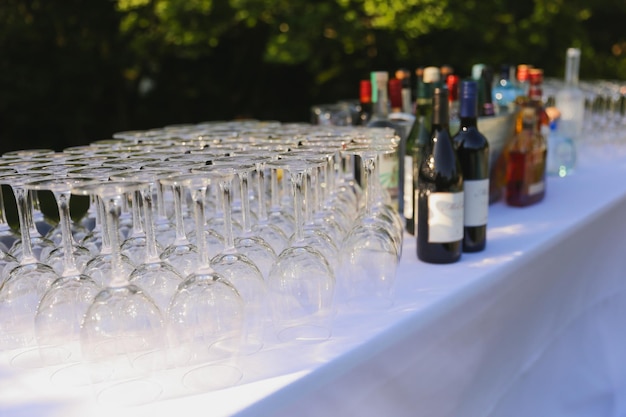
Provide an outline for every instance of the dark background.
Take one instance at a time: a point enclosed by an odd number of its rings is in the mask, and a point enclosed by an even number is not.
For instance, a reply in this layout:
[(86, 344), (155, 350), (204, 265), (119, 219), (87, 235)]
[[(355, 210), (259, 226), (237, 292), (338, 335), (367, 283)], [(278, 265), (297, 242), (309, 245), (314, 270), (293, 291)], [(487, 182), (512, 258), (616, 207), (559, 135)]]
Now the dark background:
[(563, 77), (566, 47), (575, 46), (582, 48), (581, 78), (626, 79), (626, 1), (606, 0), (531, 1), (495, 0), (406, 0), (400, 3), (378, 0), (41, 0), (1, 0), (0, 5), (0, 152), (31, 148), (62, 148), (111, 137), (114, 132), (159, 127), (172, 124), (241, 118), (269, 119), (283, 121), (309, 121), (309, 106), (358, 96), (358, 81), (375, 69), (393, 72), (401, 66), (413, 70), (419, 66), (450, 64), (461, 77), (469, 74), (472, 63), (485, 62), (497, 68), (501, 63), (529, 63), (544, 69), (546, 76)]

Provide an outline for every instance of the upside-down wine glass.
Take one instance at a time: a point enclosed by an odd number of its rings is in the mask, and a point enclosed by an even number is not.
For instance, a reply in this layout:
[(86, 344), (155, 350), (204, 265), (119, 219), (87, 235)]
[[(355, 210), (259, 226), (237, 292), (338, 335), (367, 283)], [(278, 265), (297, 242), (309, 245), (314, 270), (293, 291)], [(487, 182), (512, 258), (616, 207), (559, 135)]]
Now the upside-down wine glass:
[(302, 215), (305, 183), (305, 172), (309, 167), (305, 160), (281, 160), (267, 163), (275, 171), (280, 169), (289, 171), (293, 199), (294, 199), (295, 234), (290, 244), (278, 257), (268, 279), (269, 301), (278, 338), (283, 341), (319, 341), (328, 339), (331, 334), (331, 324), (335, 286), (335, 277), (329, 263), (319, 251), (305, 244)]
[[(267, 289), (262, 273), (256, 264), (236, 247), (232, 227), (232, 184), (234, 176), (239, 173), (240, 169), (247, 170), (247, 167), (240, 168), (240, 164), (236, 163), (229, 164), (225, 163), (192, 170), (192, 172), (209, 177), (217, 182), (222, 196), (224, 219), (224, 249), (210, 261), (211, 267), (233, 285), (242, 298), (244, 305), (244, 315), (245, 319), (243, 329), (240, 352), (246, 354), (256, 352), (262, 348), (264, 340), (263, 336), (266, 320), (266, 299)], [(244, 212), (244, 222), (247, 220)]]
[(103, 402), (121, 402), (125, 404), (137, 404), (155, 400), (162, 393), (161, 385), (150, 379), (157, 369), (165, 365), (165, 354), (166, 342), (163, 315), (153, 300), (139, 287), (129, 282), (129, 274), (122, 264), (118, 228), (122, 201), (128, 194), (146, 186), (142, 183), (127, 181), (111, 181), (77, 187), (74, 191), (83, 195), (96, 194), (103, 200), (106, 214), (107, 229), (111, 246), (111, 274), (105, 288), (100, 291), (87, 311), (81, 330), (81, 344), (82, 354), (88, 363), (99, 400)]
[(19, 261), (19, 265), (11, 270), (0, 289), (0, 345), (6, 349), (13, 349), (29, 347), (35, 343), (34, 320), (37, 307), (41, 298), (51, 285), (59, 276), (51, 267), (37, 260), (32, 249), (27, 215), (28, 205), (27, 199), (28, 191), (25, 186), (28, 179), (25, 175), (0, 176), (0, 184), (9, 184), (13, 189), (16, 197), (21, 237), (21, 257)]
[[(203, 233), (198, 233), (197, 241), (199, 260), (194, 271), (181, 283), (173, 297), (167, 313), (168, 331), (170, 338), (170, 349), (174, 364), (180, 366), (196, 366), (183, 376), (183, 384), (193, 390), (202, 390), (235, 384), (242, 378), (241, 370), (231, 362), (237, 358), (245, 318), (244, 303), (240, 295), (233, 285), (220, 274), (215, 271), (211, 265)], [(203, 230), (205, 223), (205, 207), (206, 189), (210, 181), (206, 175), (196, 174), (184, 174), (175, 178), (176, 182), (183, 184), (190, 189), (193, 203), (193, 211), (197, 230)]]
[(79, 361), (81, 358), (79, 341), (80, 337), (80, 329), (86, 312), (96, 295), (101, 289), (90, 277), (81, 273), (77, 264), (75, 251), (71, 250), (74, 245), (71, 229), (69, 203), (72, 188), (78, 185), (95, 182), (90, 178), (54, 178), (31, 182), (25, 185), (28, 189), (36, 191), (47, 190), (53, 193), (57, 204), (62, 235), (63, 259), (63, 265), (61, 276), (52, 283), (39, 302), (35, 318), (35, 330), (39, 353), (44, 365), (54, 365)]
[(160, 253), (155, 234), (153, 197), (155, 193), (156, 184), (160, 175), (174, 175), (173, 171), (166, 172), (150, 171), (139, 171), (116, 176), (112, 178), (124, 178), (131, 181), (138, 181), (146, 183), (146, 187), (139, 190), (142, 201), (145, 236), (145, 251), (142, 262), (140, 262), (130, 276), (129, 281), (143, 289), (152, 298), (163, 313), (167, 311), (170, 301), (178, 286), (184, 278), (174, 267), (159, 258)]
[(358, 218), (341, 245), (340, 262), (340, 277), (342, 293), (347, 304), (353, 309), (384, 309), (390, 307), (393, 303), (393, 289), (400, 249), (396, 240), (393, 235), (393, 226), (390, 219), (375, 212), (376, 198), (375, 192), (377, 179), (375, 165), (379, 155), (388, 151), (388, 147), (378, 147), (371, 145), (367, 147), (354, 148), (349, 151), (360, 157), (363, 165), (362, 176), (362, 181), (365, 185), (365, 204), (363, 212)]

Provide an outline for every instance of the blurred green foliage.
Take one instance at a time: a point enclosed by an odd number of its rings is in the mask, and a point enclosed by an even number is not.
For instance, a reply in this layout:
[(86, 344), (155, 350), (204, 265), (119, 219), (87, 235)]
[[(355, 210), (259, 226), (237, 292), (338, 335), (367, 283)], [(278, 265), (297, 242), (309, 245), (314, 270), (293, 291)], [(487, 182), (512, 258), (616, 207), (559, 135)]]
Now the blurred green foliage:
[(468, 75), (472, 63), (530, 63), (543, 68), (547, 76), (563, 76), (564, 50), (571, 45), (582, 48), (581, 78), (626, 78), (626, 34), (623, 23), (626, 13), (626, 2), (615, 0), (544, 0), (524, 1), (502, 0), (322, 0), (299, 1), (285, 0), (3, 0), (0, 4), (0, 151), (41, 147), (58, 149), (109, 137), (116, 131), (157, 127), (169, 124), (248, 117), (286, 121), (308, 120), (309, 105), (357, 97), (358, 80), (373, 70), (395, 71), (399, 67), (451, 64), (460, 75)]

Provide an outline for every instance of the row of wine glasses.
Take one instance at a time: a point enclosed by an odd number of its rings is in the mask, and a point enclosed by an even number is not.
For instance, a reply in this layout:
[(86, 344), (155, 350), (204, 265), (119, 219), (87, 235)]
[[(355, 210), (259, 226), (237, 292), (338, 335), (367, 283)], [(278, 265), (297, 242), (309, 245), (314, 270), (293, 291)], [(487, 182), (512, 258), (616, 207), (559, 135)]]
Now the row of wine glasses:
[[(342, 128), (254, 121), (233, 121), (171, 126), (144, 131), (120, 132), (112, 138), (55, 152), (46, 149), (10, 152), (0, 157), (0, 175), (5, 207), (11, 207), (10, 196), (15, 196), (18, 231), (8, 226), (10, 210), (3, 210), (0, 217), (0, 316), (0, 349), (19, 352), (36, 350), (44, 364), (88, 363), (94, 382), (128, 380), (155, 369), (192, 367), (186, 381), (200, 381), (209, 364), (260, 351), (270, 339), (280, 342), (327, 340), (331, 335), (334, 314), (362, 309), (387, 308), (392, 305), (395, 270), (402, 248), (402, 224), (378, 180), (377, 159), (396, 150), (397, 137), (389, 129), (346, 127)], [(360, 184), (354, 178), (354, 163), (358, 158), (362, 172)]]

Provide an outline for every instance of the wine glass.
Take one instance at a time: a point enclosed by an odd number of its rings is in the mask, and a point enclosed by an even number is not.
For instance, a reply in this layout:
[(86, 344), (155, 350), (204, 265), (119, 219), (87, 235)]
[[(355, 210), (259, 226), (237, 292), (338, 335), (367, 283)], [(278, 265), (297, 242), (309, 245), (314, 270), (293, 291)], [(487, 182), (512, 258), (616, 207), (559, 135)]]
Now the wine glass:
[(275, 170), (288, 170), (291, 181), (292, 194), (294, 202), (295, 234), (289, 246), (279, 256), (268, 277), (269, 300), (277, 333), (280, 340), (320, 341), (328, 339), (331, 334), (331, 320), (335, 287), (335, 277), (329, 263), (320, 252), (305, 243), (302, 216), (305, 181), (305, 172), (309, 167), (305, 160), (274, 161), (267, 163)]
[(24, 175), (0, 176), (0, 185), (11, 185), (16, 196), (21, 238), (21, 256), (19, 260), (19, 265), (11, 270), (0, 288), (0, 333), (0, 346), (11, 349), (28, 347), (35, 343), (34, 322), (37, 307), (41, 298), (51, 285), (59, 276), (51, 267), (37, 260), (31, 246), (30, 231), (28, 220), (28, 192), (25, 185), (28, 180)]
[[(201, 390), (216, 383), (214, 373), (219, 369), (231, 372), (218, 372), (225, 377), (221, 383), (227, 386), (238, 382), (242, 375), (237, 366), (218, 366), (233, 360), (237, 355), (245, 319), (244, 314), (244, 303), (239, 293), (232, 284), (212, 268), (203, 233), (199, 233), (197, 240), (199, 259), (195, 269), (179, 286), (168, 309), (167, 317), (172, 357), (176, 364), (195, 366), (183, 378), (183, 385), (195, 390)], [(197, 230), (203, 230), (205, 223), (205, 206), (206, 190), (209, 180), (205, 175), (193, 174), (184, 174), (175, 178), (177, 183), (183, 184), (190, 189), (193, 203), (193, 211)]]
[[(250, 175), (256, 168), (253, 163), (260, 160), (264, 163), (268, 161), (267, 157), (258, 157), (252, 158), (248, 156), (244, 159), (240, 156), (235, 156), (230, 158), (230, 162), (228, 162), (232, 167), (238, 180), (241, 205), (242, 230), (239, 235), (234, 240), (234, 245), (238, 252), (244, 255), (258, 267), (265, 279), (269, 276), (269, 271), (273, 265), (277, 257), (276, 252), (263, 236), (253, 230), (251, 223), (251, 211), (249, 195), (249, 187)], [(224, 162), (215, 161), (219, 170)]]
[(55, 280), (44, 294), (38, 305), (35, 317), (35, 332), (41, 358), (46, 365), (57, 365), (63, 363), (79, 361), (81, 356), (79, 344), (80, 328), (86, 312), (96, 295), (100, 291), (100, 287), (88, 276), (81, 274), (76, 259), (76, 251), (70, 249), (75, 246), (71, 233), (70, 214), (69, 208), (71, 191), (76, 185), (91, 183), (93, 179), (56, 177), (52, 179), (39, 180), (25, 184), (28, 189), (37, 191), (46, 190), (53, 192), (58, 207), (62, 236), (62, 254), (63, 268), (59, 278)]
[[(263, 346), (263, 339), (264, 325), (266, 321), (266, 285), (262, 273), (256, 264), (236, 247), (232, 227), (231, 207), (232, 195), (232, 180), (237, 173), (248, 169), (245, 165), (242, 169), (239, 163), (234, 162), (230, 164), (225, 163), (191, 170), (195, 174), (203, 175), (218, 182), (222, 197), (224, 220), (224, 249), (210, 261), (212, 268), (234, 286), (243, 300), (245, 317), (241, 350), (244, 354), (258, 351)], [(244, 223), (247, 216), (244, 211)]]
[(342, 243), (339, 262), (342, 293), (346, 298), (346, 303), (354, 309), (384, 309), (390, 307), (393, 303), (393, 289), (399, 257), (399, 250), (396, 240), (392, 234), (390, 219), (376, 215), (374, 211), (376, 198), (375, 193), (377, 179), (375, 165), (379, 152), (386, 152), (386, 149), (378, 149), (373, 146), (351, 149), (353, 153), (360, 156), (363, 164), (362, 181), (365, 185), (365, 206), (363, 212), (357, 219), (354, 225)]
[(172, 297), (177, 287), (182, 281), (183, 277), (174, 267), (159, 258), (160, 249), (155, 236), (153, 199), (158, 178), (162, 175), (174, 175), (175, 171), (137, 171), (112, 176), (112, 178), (145, 183), (145, 187), (140, 188), (139, 191), (142, 202), (145, 236), (143, 261), (139, 263), (130, 276), (129, 281), (143, 289), (155, 302), (162, 312), (166, 312)]
[(122, 265), (118, 228), (122, 202), (128, 193), (132, 193), (145, 185), (141, 183), (128, 181), (111, 181), (98, 184), (90, 184), (74, 188), (74, 192), (84, 195), (97, 195), (104, 203), (108, 236), (111, 247), (111, 274), (105, 288), (99, 292), (88, 309), (83, 322), (80, 337), (82, 353), (90, 368), (92, 379), (99, 389), (98, 397), (105, 402), (109, 399), (133, 403), (142, 403), (156, 399), (161, 393), (162, 389), (160, 385), (150, 379), (153, 373), (165, 363), (165, 354), (166, 342), (163, 316), (156, 304), (141, 288), (129, 282), (129, 274)]

